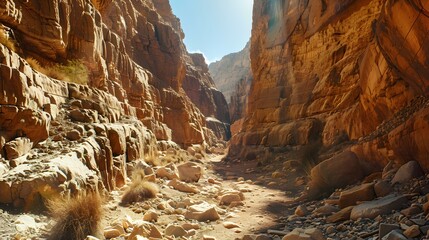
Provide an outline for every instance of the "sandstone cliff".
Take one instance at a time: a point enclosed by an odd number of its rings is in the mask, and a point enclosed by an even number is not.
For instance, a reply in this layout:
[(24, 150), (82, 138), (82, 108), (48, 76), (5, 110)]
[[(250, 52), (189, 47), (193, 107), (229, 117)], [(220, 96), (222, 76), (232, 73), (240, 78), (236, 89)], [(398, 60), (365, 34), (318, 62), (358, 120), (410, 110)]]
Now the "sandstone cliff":
[(245, 116), (247, 103), (247, 97), (250, 90), (250, 86), (253, 78), (250, 65), (250, 42), (248, 42), (243, 50), (239, 52), (230, 54), (225, 56), (220, 60), (209, 65), (209, 71), (216, 85), (226, 98), (229, 106), (229, 112), (231, 119), (231, 128), (232, 134), (237, 133), (241, 127), (242, 118)]
[[(249, 97), (248, 109), (242, 132), (232, 139), (229, 158), (240, 156), (250, 159), (261, 156), (265, 149), (283, 152), (319, 144), (325, 158), (332, 156), (334, 150), (352, 149), (351, 155), (356, 156), (364, 174), (380, 170), (389, 160), (400, 163), (416, 159), (424, 169), (429, 170), (428, 153), (427, 86), (429, 78), (427, 56), (429, 52), (428, 41), (429, 3), (414, 0), (316, 1), (300, 1), (263, 0), (255, 1), (251, 45), (251, 60), (254, 79)], [(312, 176), (322, 174), (320, 179), (324, 179), (336, 169), (313, 170)]]
[[(173, 15), (168, 0), (123, 0), (119, 1), (91, 0), (41, 1), (8, 0), (0, 2), (0, 74), (0, 160), (0, 203), (6, 203), (27, 209), (33, 208), (44, 199), (59, 194), (74, 193), (90, 188), (111, 190), (124, 184), (129, 169), (138, 161), (145, 159), (149, 161), (157, 158), (158, 148), (177, 147), (172, 141), (184, 147), (194, 144), (215, 144), (221, 138), (228, 139), (229, 119), (224, 97), (214, 87), (207, 73), (207, 68), (197, 56), (189, 55), (182, 41), (184, 37), (179, 20)], [(195, 99), (191, 91), (198, 91), (205, 94), (206, 98)], [(191, 78), (196, 80), (191, 87), (185, 83)], [(64, 77), (66, 70), (73, 76)]]

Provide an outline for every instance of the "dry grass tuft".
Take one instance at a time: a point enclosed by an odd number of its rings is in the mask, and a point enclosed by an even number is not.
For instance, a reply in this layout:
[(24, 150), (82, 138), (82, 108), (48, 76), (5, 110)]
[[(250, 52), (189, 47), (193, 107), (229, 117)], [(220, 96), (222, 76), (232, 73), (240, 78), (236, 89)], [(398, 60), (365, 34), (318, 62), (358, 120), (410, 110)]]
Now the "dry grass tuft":
[(5, 30), (4, 29), (0, 29), (0, 44), (4, 45), (5, 46), (10, 50), (16, 52), (17, 50), (16, 45), (18, 44), (15, 41), (8, 37), (8, 36)]
[(56, 222), (51, 231), (48, 239), (53, 240), (85, 239), (89, 235), (101, 237), (102, 233), (101, 224), (103, 213), (102, 200), (99, 194), (93, 193), (88, 194), (68, 199), (59, 199), (48, 203), (48, 208), (52, 216)]
[(159, 191), (157, 184), (150, 182), (144, 180), (144, 175), (137, 174), (137, 175), (133, 174), (133, 181), (129, 188), (127, 189), (122, 197), (121, 202), (122, 205), (125, 205), (137, 202), (141, 202), (147, 199), (154, 198), (156, 197)]
[(68, 82), (70, 82), (84, 85), (88, 85), (89, 73), (87, 67), (81, 62), (77, 60), (72, 60), (68, 61), (65, 65), (61, 64), (56, 64), (49, 66), (42, 66), (39, 61), (33, 58), (27, 58), (26, 60), (32, 68), (39, 72), (44, 74), (49, 77)]

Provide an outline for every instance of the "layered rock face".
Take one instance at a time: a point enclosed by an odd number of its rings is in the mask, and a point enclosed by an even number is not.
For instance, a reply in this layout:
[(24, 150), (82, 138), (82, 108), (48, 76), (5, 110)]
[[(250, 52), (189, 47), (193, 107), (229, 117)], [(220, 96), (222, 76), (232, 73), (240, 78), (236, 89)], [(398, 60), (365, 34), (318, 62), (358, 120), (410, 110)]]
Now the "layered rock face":
[[(137, 161), (156, 158), (158, 141), (173, 141), (182, 146), (194, 144), (216, 144), (219, 138), (228, 139), (229, 119), (224, 97), (215, 89), (207, 74), (207, 66), (197, 57), (188, 54), (182, 40), (184, 36), (179, 20), (173, 15), (168, 0), (133, 0), (113, 1), (97, 0), (37, 1), (7, 0), (0, 3), (0, 21), (2, 34), (0, 48), (0, 130), (0, 154), (4, 159), (0, 165), (0, 202), (30, 209), (44, 199), (59, 193), (75, 193), (88, 188), (111, 190), (123, 184), (127, 176), (127, 169)], [(85, 66), (88, 71), (88, 84), (83, 85), (57, 80), (43, 74), (59, 64), (66, 66), (72, 61)], [(206, 94), (206, 98), (197, 99), (191, 94), (194, 89)], [(190, 77), (196, 80), (190, 88), (185, 83)]]
[(400, 163), (416, 159), (424, 169), (429, 170), (427, 143), (427, 104), (428, 56), (429, 4), (422, 1), (408, 0), (392, 1), (388, 0), (344, 1), (296, 1), (265, 0), (255, 1), (251, 48), (252, 67), (254, 79), (249, 97), (248, 110), (242, 132), (231, 140), (230, 158), (238, 156), (257, 156), (250, 152), (268, 148), (296, 149), (308, 145), (321, 143), (326, 150), (347, 141), (346, 148), (351, 148), (352, 154), (356, 155), (365, 173), (378, 170), (390, 160)]
[(250, 63), (250, 42), (248, 42), (242, 51), (224, 56), (221, 60), (210, 64), (209, 67), (209, 71), (216, 85), (226, 98), (229, 105), (229, 112), (231, 119), (231, 130), (233, 135), (240, 131), (242, 119), (245, 116), (247, 104), (247, 98), (253, 78)]

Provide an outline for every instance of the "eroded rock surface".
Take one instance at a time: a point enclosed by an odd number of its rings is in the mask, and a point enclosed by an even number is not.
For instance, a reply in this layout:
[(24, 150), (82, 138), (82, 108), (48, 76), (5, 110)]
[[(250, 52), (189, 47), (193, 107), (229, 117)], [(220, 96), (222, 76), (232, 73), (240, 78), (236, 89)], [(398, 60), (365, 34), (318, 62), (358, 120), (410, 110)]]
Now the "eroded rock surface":
[[(365, 1), (264, 1), (255, 1), (250, 56), (254, 78), (248, 100), (248, 107), (241, 132), (232, 138), (228, 159), (276, 159), (269, 156), (268, 152), (276, 154), (289, 151), (308, 152), (300, 158), (304, 163), (311, 162), (342, 160), (333, 156), (350, 148), (357, 157), (353, 164), (358, 167), (354, 175), (359, 174), (363, 177), (380, 170), (391, 160), (400, 163), (416, 160), (424, 170), (428, 171), (427, 150), (423, 143), (427, 141), (427, 81), (429, 77), (424, 56), (428, 54), (427, 34), (429, 21), (427, 4), (416, 1), (369, 0)], [(349, 184), (351, 176), (344, 174), (344, 178), (323, 186), (333, 188)], [(307, 146), (320, 146), (315, 151), (309, 151)], [(316, 181), (323, 182), (330, 181), (331, 176)], [(324, 156), (313, 161), (320, 153)], [(323, 166), (317, 166), (319, 173)]]

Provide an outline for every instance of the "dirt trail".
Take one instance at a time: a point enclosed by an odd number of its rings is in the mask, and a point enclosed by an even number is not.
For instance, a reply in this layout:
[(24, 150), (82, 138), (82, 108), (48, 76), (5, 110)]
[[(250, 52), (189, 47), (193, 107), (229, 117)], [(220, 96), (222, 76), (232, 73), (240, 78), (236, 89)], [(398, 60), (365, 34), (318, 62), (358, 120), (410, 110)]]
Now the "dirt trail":
[[(169, 187), (167, 179), (157, 178), (156, 182), (160, 188), (160, 193), (157, 198), (125, 206), (120, 205), (121, 198), (127, 186), (108, 194), (105, 205), (106, 211), (103, 227), (108, 228), (127, 219), (131, 221), (142, 220), (145, 213), (151, 210), (157, 213), (158, 219), (152, 223), (161, 231), (165, 240), (174, 238), (165, 236), (165, 230), (168, 225), (182, 226), (186, 223), (191, 223), (198, 226), (189, 236), (175, 239), (203, 239), (203, 236), (212, 236), (219, 240), (241, 239), (245, 234), (266, 233), (268, 229), (281, 229), (281, 220), (293, 213), (293, 208), (286, 203), (295, 197), (293, 190), (299, 190), (303, 188), (303, 183), (298, 172), (291, 172), (285, 176), (281, 163), (274, 163), (269, 166), (260, 167), (256, 161), (228, 163), (222, 162), (222, 155), (208, 155), (205, 159), (195, 161), (204, 168), (202, 178), (196, 183), (188, 183), (199, 190), (199, 193), (186, 193), (178, 191)], [(3, 208), (0, 215), (0, 223), (3, 227), (0, 231), (0, 239), (44, 239), (54, 222), (45, 214), (16, 214)], [(189, 220), (184, 217), (187, 207), (170, 207), (175, 204), (184, 202), (195, 204), (205, 202), (215, 205), (220, 217), (217, 221), (199, 222), (195, 220)], [(244, 194), (243, 206), (232, 207), (221, 205), (219, 200), (221, 193), (227, 191), (238, 191)], [(231, 222), (240, 226), (228, 229), (224, 226), (224, 222)], [(133, 229), (125, 229), (127, 233)], [(25, 223), (19, 223), (21, 218)]]
[[(203, 236), (212, 236), (219, 240), (241, 239), (246, 234), (265, 233), (269, 229), (281, 229), (280, 219), (286, 217), (294, 210), (286, 205), (294, 196), (290, 190), (302, 189), (302, 183), (298, 183), (298, 188), (295, 181), (300, 173), (292, 173), (287, 176), (272, 176), (276, 170), (282, 170), (276, 164), (264, 169), (258, 167), (256, 161), (229, 163), (221, 162), (222, 156), (211, 155), (199, 163), (204, 167), (204, 173), (198, 183), (194, 184), (201, 192), (196, 194), (187, 194), (167, 187), (167, 181), (158, 179), (161, 190), (162, 197), (126, 207), (119, 206), (121, 191), (112, 193), (112, 199), (109, 203), (109, 211), (106, 223), (110, 223), (124, 219), (127, 215), (133, 219), (142, 219), (143, 214), (149, 209), (156, 211), (159, 215), (159, 219), (155, 224), (163, 232), (168, 224), (182, 225), (186, 223), (196, 223), (200, 226), (195, 235), (185, 239), (203, 239)], [(167, 210), (161, 210), (157, 207), (164, 202), (179, 202), (188, 199), (196, 203), (203, 201), (211, 204), (215, 204), (220, 216), (219, 220), (211, 222), (200, 222), (185, 219), (182, 214), (181, 209), (171, 212)], [(223, 190), (237, 190), (243, 193), (245, 198), (243, 206), (231, 207), (219, 205), (218, 192)], [(240, 226), (236, 228), (228, 229), (224, 227), (224, 222), (231, 222)], [(208, 179), (215, 179), (219, 184), (209, 183)]]

